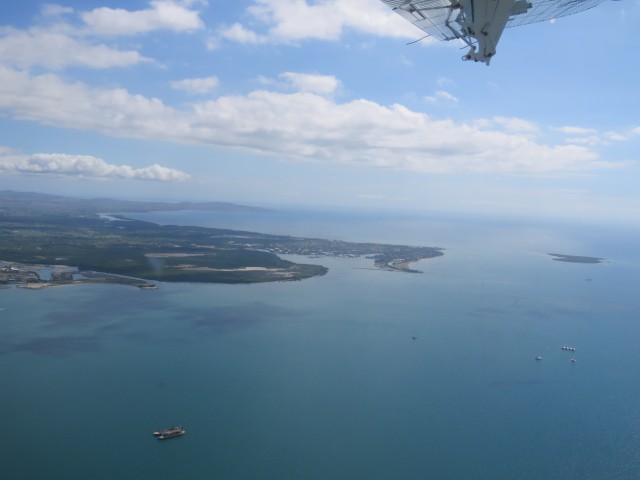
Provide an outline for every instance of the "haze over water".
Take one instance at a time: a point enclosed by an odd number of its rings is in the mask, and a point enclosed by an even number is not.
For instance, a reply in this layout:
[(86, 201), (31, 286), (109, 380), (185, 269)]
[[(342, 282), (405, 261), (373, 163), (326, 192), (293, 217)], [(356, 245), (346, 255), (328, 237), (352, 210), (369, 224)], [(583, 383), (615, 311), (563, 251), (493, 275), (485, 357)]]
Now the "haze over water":
[[(415, 264), (423, 275), (373, 270), (371, 260), (332, 258), (294, 260), (329, 266), (329, 274), (301, 282), (254, 285), (161, 284), (159, 290), (143, 291), (129, 287), (92, 285), (31, 291), (14, 288), (0, 291), (0, 376), (4, 386), (0, 401), (4, 432), (0, 439), (4, 479), (131, 479), (174, 478), (205, 479), (634, 479), (640, 477), (640, 418), (637, 405), (640, 392), (639, 314), (637, 233), (598, 226), (422, 215), (378, 215), (371, 213), (281, 211), (267, 214), (161, 213), (134, 216), (160, 223), (187, 224), (356, 241), (371, 241), (445, 247), (445, 256)], [(607, 263), (592, 265), (552, 261), (547, 252), (606, 257)], [(182, 438), (160, 443), (151, 436), (154, 429), (181, 423), (189, 432)], [(573, 354), (560, 349), (564, 344), (577, 347)]]

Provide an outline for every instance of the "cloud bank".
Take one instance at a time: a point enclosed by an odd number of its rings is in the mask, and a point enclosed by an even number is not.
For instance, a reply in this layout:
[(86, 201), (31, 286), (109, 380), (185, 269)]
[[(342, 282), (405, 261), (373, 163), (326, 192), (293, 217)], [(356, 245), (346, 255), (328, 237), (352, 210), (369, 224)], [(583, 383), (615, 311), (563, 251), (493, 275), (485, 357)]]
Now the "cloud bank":
[(157, 164), (142, 168), (136, 168), (126, 165), (117, 165), (109, 164), (102, 159), (87, 155), (76, 155), (53, 153), (39, 153), (28, 156), (4, 147), (0, 147), (0, 172), (59, 175), (89, 178), (114, 178), (132, 180), (143, 180), (167, 182), (187, 180), (190, 176), (181, 171), (161, 166)]
[[(265, 79), (261, 88), (244, 94), (212, 96), (220, 84), (217, 76), (178, 79), (168, 84), (171, 88), (196, 95), (208, 95), (177, 109), (161, 99), (134, 93), (124, 88), (92, 87), (80, 81), (70, 82), (60, 69), (81, 66), (96, 69), (131, 66), (154, 61), (133, 50), (121, 50), (113, 38), (140, 36), (155, 31), (187, 33), (206, 29), (192, 0), (151, 0), (146, 8), (134, 11), (104, 7), (82, 12), (54, 5), (43, 6), (42, 14), (54, 23), (22, 30), (10, 27), (0, 28), (0, 114), (17, 119), (123, 137), (190, 143), (241, 149), (286, 160), (352, 164), (429, 173), (487, 172), (537, 173), (572, 172), (613, 166), (599, 159), (596, 148), (613, 141), (623, 141), (633, 135), (567, 126), (555, 130), (565, 138), (550, 144), (544, 142), (542, 128), (524, 119), (497, 116), (468, 122), (435, 118), (399, 104), (383, 105), (363, 98), (340, 102), (341, 81), (333, 75), (286, 71), (273, 80)], [(252, 29), (239, 23), (219, 29), (220, 38), (241, 43), (294, 43), (307, 39), (337, 40), (349, 30), (380, 36), (404, 37), (414, 34), (404, 21), (379, 2), (368, 0), (254, 0), (245, 11)], [(163, 180), (182, 179), (187, 174), (155, 165), (144, 169), (111, 165), (95, 157), (58, 154), (38, 154), (14, 164), (14, 171)], [(425, 103), (454, 107), (461, 101), (443, 87), (424, 99)], [(453, 81), (441, 78), (438, 85), (450, 85)]]
[(188, 93), (197, 94), (204, 94), (212, 91), (216, 89), (219, 83), (218, 77), (214, 76), (209, 77), (199, 78), (192, 78), (171, 82), (171, 88), (184, 91)]
[(340, 85), (339, 81), (336, 77), (329, 75), (321, 75), (307, 74), (292, 72), (284, 72), (279, 76), (286, 81), (296, 90), (302, 92), (316, 93), (322, 95), (329, 95), (334, 93)]
[(177, 2), (166, 0), (151, 0), (149, 9), (134, 11), (101, 7), (84, 13), (80, 16), (87, 27), (93, 35), (116, 36), (142, 34), (157, 30), (167, 30), (179, 32), (188, 31), (186, 32), (202, 29), (204, 25), (197, 12)]
[(120, 50), (79, 37), (68, 31), (60, 31), (55, 29), (33, 28), (25, 31), (3, 26), (0, 30), (0, 59), (3, 63), (26, 69), (36, 66), (44, 67), (48, 69), (57, 70), (71, 66), (82, 66), (90, 68), (101, 69), (116, 67), (127, 67), (152, 60), (133, 50)]
[(221, 38), (242, 43), (255, 44), (267, 43), (278, 44), (289, 44), (310, 39), (334, 41), (340, 39), (346, 31), (354, 31), (383, 37), (414, 38), (421, 35), (418, 30), (411, 27), (396, 14), (388, 9), (380, 2), (368, 0), (321, 0), (312, 3), (305, 0), (256, 0), (246, 10), (247, 16), (256, 24), (260, 25), (261, 31), (257, 32), (239, 23), (220, 28), (218, 34)]
[[(113, 41), (118, 37), (141, 35), (156, 31), (184, 32), (188, 33), (203, 29), (204, 25), (197, 11), (189, 8), (189, 2), (179, 2), (168, 0), (155, 0), (150, 2), (150, 8), (136, 11), (103, 7), (84, 12), (76, 12), (71, 8), (54, 5), (45, 5), (40, 13), (46, 18), (55, 20), (53, 22), (23, 30), (11, 27), (0, 27), (0, 62), (24, 69), (39, 67), (54, 70), (70, 67), (79, 66), (96, 69), (103, 69), (115, 67), (129, 67), (145, 62), (155, 62), (134, 50), (123, 50)], [(110, 40), (112, 44), (105, 44), (104, 40)]]
[(290, 160), (356, 164), (431, 173), (480, 172), (527, 172), (532, 173), (563, 172), (608, 167), (612, 165), (599, 160), (596, 152), (584, 145), (572, 144), (547, 145), (537, 140), (537, 126), (520, 119), (500, 117), (469, 123), (433, 119), (425, 113), (413, 111), (400, 104), (385, 106), (362, 98), (341, 103), (323, 93), (333, 88), (334, 83), (322, 75), (314, 81), (309, 75), (298, 77), (290, 72), (284, 75), (300, 90), (286, 93), (258, 89), (245, 95), (229, 95), (193, 103), (184, 111), (168, 106), (159, 99), (133, 94), (124, 89), (91, 88), (81, 83), (69, 83), (53, 74), (33, 75), (0, 66), (0, 109), (11, 117), (62, 127), (93, 130), (116, 136), (203, 144), (243, 149)]

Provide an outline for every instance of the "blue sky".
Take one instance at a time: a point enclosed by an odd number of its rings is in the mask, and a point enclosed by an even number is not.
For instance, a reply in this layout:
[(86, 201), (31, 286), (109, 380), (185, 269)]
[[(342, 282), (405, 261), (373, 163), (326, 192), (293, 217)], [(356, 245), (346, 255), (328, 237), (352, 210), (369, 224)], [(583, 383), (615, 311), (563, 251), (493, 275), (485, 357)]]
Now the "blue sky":
[(41, 3), (27, 0), (6, 5), (0, 22), (0, 188), (71, 195), (163, 200), (226, 201), (259, 205), (289, 205), (489, 213), (632, 221), (640, 219), (640, 93), (640, 68), (635, 60), (640, 9), (639, 0), (608, 1), (588, 11), (558, 20), (505, 30), (491, 65), (462, 62), (459, 44), (427, 40), (406, 46), (423, 35), (378, 0), (174, 0)]

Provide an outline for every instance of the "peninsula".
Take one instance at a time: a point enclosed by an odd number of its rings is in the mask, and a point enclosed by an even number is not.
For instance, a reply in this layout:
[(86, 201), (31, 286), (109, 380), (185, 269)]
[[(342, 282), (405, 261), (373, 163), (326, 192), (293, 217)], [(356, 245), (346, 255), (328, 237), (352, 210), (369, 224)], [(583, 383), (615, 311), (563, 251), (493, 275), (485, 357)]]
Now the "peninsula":
[[(443, 255), (443, 248), (361, 243), (307, 238), (223, 229), (188, 226), (162, 225), (127, 218), (122, 214), (128, 212), (178, 210), (183, 209), (256, 211), (260, 209), (224, 203), (193, 203), (133, 202), (103, 199), (78, 199), (49, 195), (0, 191), (0, 260), (4, 261), (5, 276), (0, 275), (0, 283), (10, 283), (9, 274), (21, 271), (32, 272), (25, 282), (33, 287), (42, 282), (55, 285), (82, 282), (115, 282), (137, 285), (142, 288), (153, 287), (147, 281), (224, 283), (247, 283), (300, 280), (324, 274), (329, 270), (320, 264), (295, 263), (279, 256), (292, 254), (315, 258), (331, 256), (370, 258), (376, 268), (393, 271), (418, 272), (409, 267), (410, 263)], [(65, 265), (75, 269), (63, 269), (45, 281), (30, 265)]]

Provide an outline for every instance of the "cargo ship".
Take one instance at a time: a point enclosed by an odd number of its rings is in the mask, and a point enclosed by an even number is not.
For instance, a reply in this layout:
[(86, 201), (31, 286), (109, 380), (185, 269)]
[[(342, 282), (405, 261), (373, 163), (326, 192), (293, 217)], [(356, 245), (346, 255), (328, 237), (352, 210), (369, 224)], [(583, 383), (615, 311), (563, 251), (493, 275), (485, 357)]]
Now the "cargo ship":
[(159, 440), (164, 440), (178, 437), (183, 435), (187, 432), (185, 429), (179, 426), (175, 426), (170, 428), (160, 430), (153, 433), (154, 436)]

